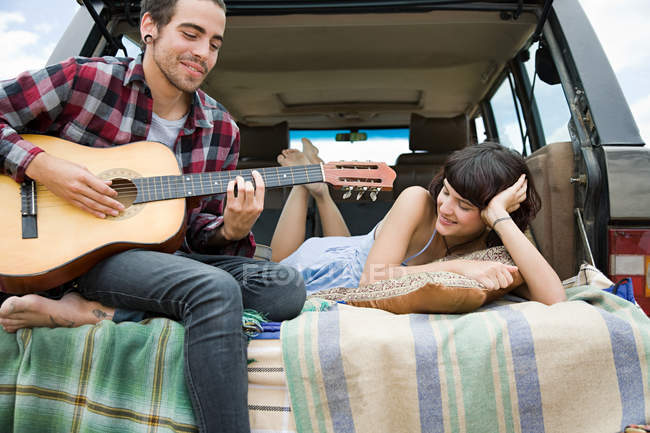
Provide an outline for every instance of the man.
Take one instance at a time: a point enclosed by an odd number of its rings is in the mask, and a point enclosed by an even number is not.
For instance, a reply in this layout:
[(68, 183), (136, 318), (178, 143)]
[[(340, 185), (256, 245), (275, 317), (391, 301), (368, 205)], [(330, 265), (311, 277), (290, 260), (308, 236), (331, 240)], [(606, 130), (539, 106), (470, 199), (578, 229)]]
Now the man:
[[(71, 59), (33, 73), (26, 73), (0, 84), (0, 168), (20, 183), (27, 175), (76, 206), (102, 219), (124, 210), (111, 186), (82, 167), (48, 154), (17, 135), (22, 131), (39, 131), (90, 146), (109, 146), (147, 139), (161, 141), (173, 149), (185, 173), (234, 169), (238, 159), (239, 133), (236, 124), (224, 108), (198, 89), (216, 62), (225, 31), (225, 5), (222, 0), (142, 0), (140, 29), (146, 51), (136, 59)], [(72, 284), (83, 296), (71, 292), (58, 301), (35, 295), (8, 298), (0, 308), (0, 324), (9, 331), (32, 326), (76, 326), (112, 317), (116, 322), (125, 319), (133, 310), (168, 316), (185, 323), (186, 380), (200, 432), (249, 432), (247, 404), (246, 342), (241, 327), (242, 308), (254, 308), (274, 320), (284, 320), (296, 316), (305, 300), (303, 279), (293, 269), (250, 259), (255, 244), (249, 231), (262, 210), (265, 186), (258, 172), (254, 173), (255, 185), (237, 178), (238, 195), (234, 194), (235, 181), (229, 183), (225, 207), (218, 198), (202, 200), (188, 211), (188, 226), (183, 251), (173, 255), (134, 249), (105, 259)]]

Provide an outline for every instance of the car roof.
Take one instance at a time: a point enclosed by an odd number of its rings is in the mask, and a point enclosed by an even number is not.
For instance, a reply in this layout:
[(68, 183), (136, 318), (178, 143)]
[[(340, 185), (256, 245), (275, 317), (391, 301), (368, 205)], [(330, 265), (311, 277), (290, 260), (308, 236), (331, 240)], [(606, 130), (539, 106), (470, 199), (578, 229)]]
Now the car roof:
[[(528, 45), (537, 25), (539, 11), (543, 2), (522, 2), (520, 11), (518, 1), (481, 3), (428, 1), (337, 2), (227, 1), (229, 13), (224, 43), (217, 65), (204, 84), (204, 90), (224, 104), (239, 121), (251, 125), (270, 125), (287, 120), (292, 128), (407, 127), (411, 112), (428, 117), (451, 117), (472, 112), (497, 80), (506, 63)], [(123, 29), (134, 40), (139, 40), (138, 29), (128, 25)], [(117, 9), (120, 2), (105, 0)]]

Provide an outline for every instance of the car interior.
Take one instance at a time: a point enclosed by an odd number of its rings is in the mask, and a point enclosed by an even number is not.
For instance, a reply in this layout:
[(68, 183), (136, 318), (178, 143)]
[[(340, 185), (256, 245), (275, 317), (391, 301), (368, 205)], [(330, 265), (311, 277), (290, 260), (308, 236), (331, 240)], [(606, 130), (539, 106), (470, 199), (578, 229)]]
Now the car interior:
[[(487, 140), (499, 142), (523, 154), (543, 205), (526, 233), (562, 279), (570, 301), (548, 306), (476, 288), (453, 273), (420, 272), (359, 287), (334, 287), (307, 299), (303, 314), (279, 324), (245, 310), (242, 321), (250, 339), (247, 347), (248, 405), (252, 432), (337, 431), (569, 431), (582, 419), (598, 431), (621, 431), (626, 425), (649, 419), (647, 361), (650, 357), (647, 317), (615, 291), (633, 288), (628, 278), (611, 281), (602, 273), (613, 254), (592, 242), (619, 232), (623, 265), (635, 259), (648, 266), (648, 253), (630, 253), (629, 248), (647, 237), (647, 211), (619, 213), (618, 221), (607, 203), (607, 189), (645, 203), (629, 188), (614, 190), (612, 173), (625, 173), (638, 185), (644, 160), (621, 145), (631, 128), (605, 128), (614, 110), (628, 109), (623, 98), (616, 102), (616, 87), (598, 57), (599, 43), (577, 0), (522, 0), (357, 0), (313, 1), (229, 0), (224, 46), (202, 89), (229, 110), (241, 130), (238, 169), (276, 167), (282, 150), (300, 147), (300, 137), (315, 139), (325, 162), (354, 159), (386, 162), (397, 174), (392, 186), (375, 195), (329, 186), (352, 235), (367, 234), (386, 214), (400, 193), (412, 185), (426, 188), (452, 152)], [(159, 427), (196, 432), (196, 421), (182, 372), (186, 346), (181, 322), (151, 317), (144, 322), (36, 330), (14, 335), (0, 332), (5, 370), (0, 369), (0, 396), (8, 402), (0, 410), (18, 432), (39, 425), (50, 428), (52, 410), (81, 431), (140, 431)], [(134, 56), (140, 51), (137, 0), (78, 0), (91, 14), (79, 14), (57, 48), (56, 62), (71, 55), (94, 56), (121, 55)], [(263, 212), (253, 227), (258, 258), (269, 259), (272, 235), (292, 187), (267, 188)], [(463, 305), (471, 288), (497, 296), (475, 314), (449, 314), (437, 304), (441, 299)], [(322, 225), (313, 199), (307, 213), (306, 237), (322, 236)], [(376, 139), (384, 131), (394, 132), (395, 141)], [(620, 155), (618, 171), (612, 171), (611, 154)], [(221, 367), (207, 360), (204, 367), (219, 374)], [(584, 68), (601, 76), (602, 82), (584, 74)], [(589, 99), (605, 99), (608, 111)], [(412, 309), (389, 309), (387, 303)]]
[[(384, 216), (399, 193), (412, 184), (427, 187), (447, 156), (456, 149), (497, 136), (477, 136), (477, 122), (482, 122), (482, 104), (489, 99), (503, 80), (508, 63), (531, 44), (539, 20), (534, 12), (525, 8), (519, 13), (493, 11), (455, 10), (392, 14), (369, 13), (337, 14), (320, 13), (267, 16), (230, 15), (222, 49), (216, 66), (202, 88), (227, 108), (240, 125), (241, 145), (238, 169), (277, 166), (276, 156), (290, 145), (290, 132), (296, 130), (362, 130), (404, 128), (409, 130), (409, 152), (401, 154), (393, 161), (385, 161), (398, 173), (392, 191), (382, 191), (373, 202), (368, 195), (343, 199), (343, 191), (330, 189), (353, 235), (366, 233)], [(545, 204), (531, 228), (531, 236), (562, 278), (573, 275), (576, 266), (574, 224), (570, 208), (559, 203), (573, 203), (572, 186), (566, 180), (573, 174), (573, 151), (570, 142), (530, 150), (528, 157), (535, 182)], [(257, 242), (268, 246), (290, 187), (267, 190), (264, 211), (253, 229)], [(308, 212), (307, 237), (321, 235), (318, 213), (312, 203)], [(122, 33), (132, 41), (139, 41), (138, 30), (121, 20), (113, 33)], [(562, 234), (548, 239), (551, 231)]]

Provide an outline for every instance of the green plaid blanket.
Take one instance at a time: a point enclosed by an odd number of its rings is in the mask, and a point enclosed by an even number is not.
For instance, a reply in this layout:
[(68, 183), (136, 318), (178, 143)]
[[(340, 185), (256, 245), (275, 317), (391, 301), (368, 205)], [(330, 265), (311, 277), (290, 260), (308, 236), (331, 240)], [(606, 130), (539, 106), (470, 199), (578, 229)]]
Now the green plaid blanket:
[(184, 381), (182, 344), (184, 328), (179, 324), (167, 319), (155, 319), (148, 322), (115, 324), (104, 320), (99, 326), (85, 326), (73, 329), (26, 329), (11, 335), (0, 330), (0, 432), (40, 433), (47, 432), (100, 432), (104, 433), (147, 432), (196, 432), (193, 412)]

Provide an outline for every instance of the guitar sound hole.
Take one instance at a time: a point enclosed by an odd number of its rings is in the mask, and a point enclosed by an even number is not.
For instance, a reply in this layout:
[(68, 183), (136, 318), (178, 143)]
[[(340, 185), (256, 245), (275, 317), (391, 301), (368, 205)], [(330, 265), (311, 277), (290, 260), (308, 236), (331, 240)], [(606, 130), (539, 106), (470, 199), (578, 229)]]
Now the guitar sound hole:
[(136, 198), (137, 192), (137, 186), (133, 182), (128, 179), (120, 178), (112, 179), (111, 187), (118, 192), (118, 196), (116, 198), (125, 208), (129, 208), (132, 205)]

